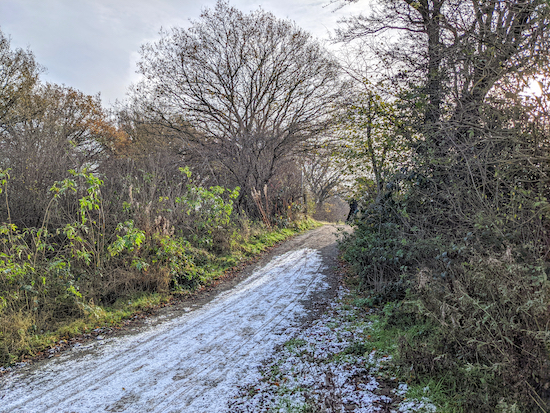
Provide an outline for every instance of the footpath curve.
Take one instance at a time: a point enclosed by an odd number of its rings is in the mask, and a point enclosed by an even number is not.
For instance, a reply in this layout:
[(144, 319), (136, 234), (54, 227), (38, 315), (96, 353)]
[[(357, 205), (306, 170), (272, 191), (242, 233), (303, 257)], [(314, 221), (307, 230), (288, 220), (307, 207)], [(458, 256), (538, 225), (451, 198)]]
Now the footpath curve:
[(331, 271), (335, 263), (337, 227), (328, 225), (299, 236), (281, 245), (243, 273), (248, 276), (234, 287), (221, 293), (211, 301), (194, 309), (184, 308), (182, 313), (163, 322), (157, 322), (130, 335), (101, 340), (76, 347), (54, 359), (46, 360), (0, 378), (0, 412), (79, 412), (224, 412), (238, 385), (256, 374), (261, 361), (273, 354), (276, 347), (292, 337), (315, 308), (330, 300), (335, 291), (335, 281)]

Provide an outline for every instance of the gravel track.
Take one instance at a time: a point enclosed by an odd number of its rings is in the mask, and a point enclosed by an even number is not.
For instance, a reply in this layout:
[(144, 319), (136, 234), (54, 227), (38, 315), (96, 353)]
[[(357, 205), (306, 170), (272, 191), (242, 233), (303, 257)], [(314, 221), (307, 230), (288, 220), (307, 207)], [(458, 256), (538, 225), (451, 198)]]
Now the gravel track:
[(329, 268), (336, 253), (336, 226), (325, 226), (297, 237), (274, 250), (253, 268), (248, 269), (249, 276), (230, 290), (222, 292), (211, 301), (197, 308), (142, 330), (136, 334), (95, 341), (90, 344), (74, 347), (57, 358), (44, 361), (6, 375), (0, 379), (0, 412), (214, 412), (225, 412), (228, 401), (236, 394), (239, 383), (247, 381), (256, 374), (261, 361), (272, 355), (276, 346), (283, 343), (299, 331), (305, 317), (309, 316), (316, 303), (323, 302), (335, 294)]

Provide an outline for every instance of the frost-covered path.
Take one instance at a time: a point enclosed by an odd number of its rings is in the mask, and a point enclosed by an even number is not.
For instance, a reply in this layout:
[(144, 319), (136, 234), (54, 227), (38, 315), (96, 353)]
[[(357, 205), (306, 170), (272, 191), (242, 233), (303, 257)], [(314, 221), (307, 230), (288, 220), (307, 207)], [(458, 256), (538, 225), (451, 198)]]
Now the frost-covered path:
[(271, 355), (276, 345), (281, 344), (296, 332), (313, 296), (328, 292), (326, 255), (335, 249), (335, 227), (326, 226), (298, 237), (276, 250), (267, 264), (258, 266), (250, 276), (234, 288), (223, 293), (206, 305), (136, 334), (96, 342), (75, 348), (59, 357), (3, 377), (0, 382), (0, 412), (214, 412), (224, 412), (228, 401), (234, 395), (238, 384), (255, 374), (261, 361)]

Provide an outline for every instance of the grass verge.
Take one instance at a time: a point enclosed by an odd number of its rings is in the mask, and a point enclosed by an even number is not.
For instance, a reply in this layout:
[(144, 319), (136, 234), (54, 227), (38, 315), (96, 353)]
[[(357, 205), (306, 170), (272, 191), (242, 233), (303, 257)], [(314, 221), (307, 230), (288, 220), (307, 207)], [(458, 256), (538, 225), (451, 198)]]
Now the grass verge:
[[(404, 343), (422, 343), (427, 349), (434, 346), (441, 340), (439, 328), (434, 322), (426, 318), (418, 317), (414, 314), (405, 310), (405, 301), (397, 300), (379, 304), (379, 295), (361, 289), (359, 278), (352, 274), (351, 268), (343, 262), (345, 274), (344, 282), (351, 291), (346, 300), (350, 308), (356, 309), (355, 313), (363, 331), (363, 339), (347, 349), (347, 354), (376, 355), (368, 366), (382, 387), (390, 389), (392, 394), (398, 396), (398, 403), (394, 402), (391, 406), (399, 411), (461, 413), (465, 412), (456, 396), (456, 389), (449, 385), (451, 377), (443, 377), (420, 374), (408, 364), (404, 362), (402, 350)], [(379, 362), (382, 356), (384, 362)]]

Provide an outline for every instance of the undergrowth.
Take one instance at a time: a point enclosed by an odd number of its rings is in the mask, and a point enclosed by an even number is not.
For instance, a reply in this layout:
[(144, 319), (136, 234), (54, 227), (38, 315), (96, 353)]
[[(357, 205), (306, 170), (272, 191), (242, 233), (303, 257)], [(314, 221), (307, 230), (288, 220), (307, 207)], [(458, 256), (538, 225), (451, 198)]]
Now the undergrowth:
[[(169, 197), (161, 197), (158, 209), (153, 211), (151, 204), (145, 209), (134, 203), (131, 189), (129, 203), (123, 203), (125, 221), (114, 224), (102, 195), (103, 180), (91, 173), (71, 171), (72, 177), (56, 183), (49, 189), (52, 195), (41, 225), (36, 228), (20, 228), (8, 221), (0, 224), (0, 365), (8, 365), (36, 355), (63, 339), (87, 332), (100, 326), (117, 324), (136, 313), (158, 305), (179, 294), (187, 294), (221, 276), (229, 269), (292, 235), (317, 225), (314, 221), (305, 218), (288, 221), (286, 228), (270, 228), (233, 214), (233, 202), (240, 189), (229, 190), (219, 187), (204, 188), (192, 182), (189, 170), (185, 168), (180, 171), (188, 181), (187, 188), (172, 204), (175, 209), (163, 209)], [(0, 171), (0, 191), (9, 212), (8, 184), (10, 171)], [(178, 229), (172, 225), (167, 217), (177, 218), (186, 225)]]
[(342, 245), (344, 257), (352, 263), (358, 288), (365, 296), (358, 298), (360, 304), (382, 309), (374, 319), (371, 333), (373, 345), (391, 351), (396, 374), (410, 383), (410, 397), (428, 396), (442, 412), (485, 412), (548, 411), (550, 404), (550, 313), (550, 286), (547, 262), (525, 252), (529, 245), (518, 245), (499, 238), (499, 234), (486, 227), (453, 239), (447, 234), (414, 241), (408, 231), (398, 225), (380, 225), (381, 221), (395, 221), (396, 217), (386, 216), (380, 219), (380, 209), (371, 216), (364, 216)]
[(343, 256), (355, 271), (359, 288), (366, 292), (365, 304), (393, 309), (386, 319), (385, 331), (395, 327), (396, 363), (413, 384), (439, 389), (437, 399), (442, 411), (487, 412), (550, 412), (550, 263), (548, 183), (548, 164), (535, 161), (548, 152), (532, 144), (532, 132), (523, 130), (521, 121), (513, 127), (496, 109), (484, 106), (485, 113), (501, 120), (500, 129), (486, 124), (467, 131), (449, 128), (425, 133), (423, 141), (410, 142), (412, 152), (409, 164), (387, 171), (385, 185), (375, 194), (364, 193), (360, 210), (352, 220), (354, 231), (341, 243)]
[[(2, 357), (2, 365), (7, 366), (40, 354), (45, 350), (54, 346), (61, 340), (65, 340), (101, 327), (115, 326), (139, 313), (143, 312), (167, 302), (181, 294), (188, 294), (197, 288), (222, 276), (226, 271), (294, 235), (319, 225), (313, 221), (305, 220), (296, 224), (295, 228), (276, 229), (268, 230), (260, 226), (253, 228), (251, 236), (246, 240), (242, 239), (235, 243), (231, 252), (218, 256), (202, 251), (195, 250), (194, 253), (201, 257), (195, 271), (201, 274), (200, 279), (191, 288), (157, 292), (135, 292), (122, 295), (111, 304), (95, 304), (91, 302), (86, 303), (71, 297), (71, 305), (74, 306), (73, 316), (67, 315), (61, 318), (38, 318), (35, 313), (21, 311), (12, 315), (6, 315), (5, 310), (0, 316), (0, 353)], [(62, 303), (63, 297), (54, 299), (55, 303)]]

